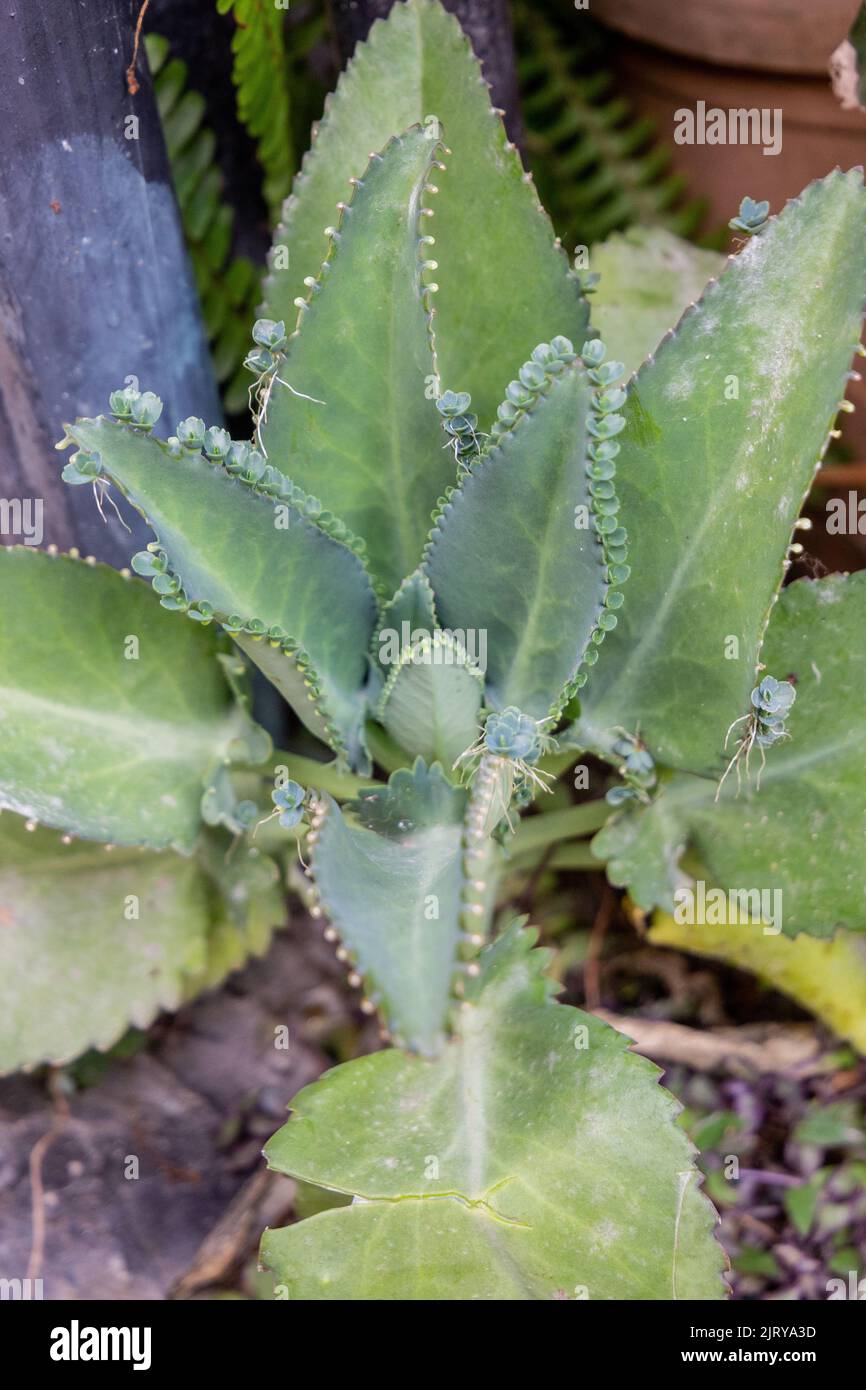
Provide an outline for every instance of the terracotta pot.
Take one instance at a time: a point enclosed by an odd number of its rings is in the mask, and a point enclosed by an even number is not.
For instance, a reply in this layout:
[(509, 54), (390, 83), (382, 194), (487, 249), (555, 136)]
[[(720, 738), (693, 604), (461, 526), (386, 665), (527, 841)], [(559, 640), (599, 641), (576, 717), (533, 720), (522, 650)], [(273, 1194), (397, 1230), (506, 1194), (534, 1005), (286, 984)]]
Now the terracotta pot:
[[(639, 114), (654, 117), (660, 138), (672, 149), (675, 167), (686, 175), (690, 194), (707, 200), (706, 230), (724, 227), (744, 195), (769, 200), (774, 212), (810, 182), (840, 165), (844, 169), (863, 164), (866, 157), (866, 113), (843, 110), (831, 89), (828, 68), (830, 54), (847, 33), (858, 5), (852, 0), (591, 0), (591, 14), (618, 32), (611, 53), (621, 89)], [(697, 111), (699, 102), (721, 109), (742, 108), (781, 112), (781, 150), (773, 156), (754, 144), (675, 144), (676, 113), (685, 109)], [(845, 419), (845, 439), (861, 459), (866, 459), (866, 382), (852, 385), (850, 393), (858, 412)]]
[(846, 36), (858, 8), (856, 0), (676, 0), (591, 0), (590, 8), (594, 16), (607, 25), (631, 37), (677, 53), (720, 65), (799, 74), (825, 75), (830, 51)]
[[(661, 137), (674, 151), (676, 166), (687, 175), (690, 192), (709, 201), (707, 227), (723, 226), (736, 211), (743, 195), (769, 199), (774, 212), (814, 178), (822, 176), (838, 165), (846, 169), (861, 164), (866, 156), (866, 113), (844, 111), (834, 97), (826, 74), (821, 78), (762, 73), (752, 70), (730, 69), (683, 58), (624, 39), (617, 46), (614, 60), (622, 88), (639, 112), (654, 117)], [(745, 108), (781, 112), (781, 148), (777, 154), (765, 154), (763, 146), (754, 144), (675, 144), (678, 110), (698, 110), (699, 101), (707, 108)]]

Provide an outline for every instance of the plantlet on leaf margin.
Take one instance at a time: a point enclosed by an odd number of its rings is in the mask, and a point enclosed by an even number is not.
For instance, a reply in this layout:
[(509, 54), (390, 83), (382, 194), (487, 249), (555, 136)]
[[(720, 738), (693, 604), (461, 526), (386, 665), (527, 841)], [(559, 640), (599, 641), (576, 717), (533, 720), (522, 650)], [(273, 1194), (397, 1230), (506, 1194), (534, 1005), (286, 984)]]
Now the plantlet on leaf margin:
[(605, 797), (609, 804), (617, 806), (634, 799), (645, 804), (650, 804), (649, 791), (655, 786), (657, 778), (654, 760), (638, 734), (632, 735), (624, 729), (619, 728), (612, 731), (620, 735), (611, 748), (612, 757), (622, 760), (619, 769), (624, 782), (609, 788)]
[[(553, 722), (551, 718), (537, 721), (513, 706), (488, 715), (484, 729), (478, 740), (455, 761), (454, 768), (465, 761), (469, 769), (468, 776), (475, 791), (476, 784), (484, 793), (479, 802), (485, 806), (480, 823), (484, 834), (490, 835), (504, 818), (512, 829), (508, 811), (513, 797), (524, 805), (531, 797), (533, 787), (548, 793), (553, 777), (537, 770), (534, 764), (555, 746), (555, 741), (543, 727)], [(475, 819), (479, 819), (476, 808)]]
[(761, 765), (757, 776), (756, 789), (760, 790), (761, 775), (766, 765), (766, 749), (781, 739), (790, 737), (785, 721), (796, 697), (796, 689), (789, 680), (778, 681), (771, 676), (766, 676), (751, 692), (750, 700), (752, 711), (732, 722), (727, 731), (724, 746), (727, 750), (732, 731), (739, 724), (745, 722), (746, 726), (736, 749), (719, 782), (715, 798), (718, 802), (722, 787), (732, 768), (736, 766), (738, 794), (741, 786), (740, 763), (745, 758), (747, 781), (750, 775), (749, 761), (752, 748), (756, 743), (761, 750)]
[(452, 447), (459, 470), (464, 471), (469, 467), (471, 460), (480, 454), (482, 446), (478, 439), (487, 437), (479, 436), (477, 416), (468, 412), (472, 397), (466, 392), (457, 393), (447, 390), (436, 401), (437, 410), (443, 417), (443, 427), (450, 437), (446, 447)]
[[(249, 399), (250, 411), (255, 420), (255, 437), (262, 454), (267, 459), (267, 454), (260, 431), (266, 421), (268, 404), (275, 383), (279, 383), (300, 399), (305, 399), (319, 405), (325, 405), (323, 401), (298, 391), (279, 375), (279, 369), (286, 358), (285, 350), (288, 341), (284, 322), (262, 318), (255, 321), (252, 331), (253, 342), (258, 345), (244, 358), (244, 366), (254, 374), (255, 379), (249, 388)], [(305, 307), (305, 301), (298, 301), (299, 307)]]
[(728, 226), (733, 230), (739, 231), (750, 237), (761, 231), (768, 219), (770, 205), (768, 201), (756, 201), (746, 195), (741, 202), (738, 215), (729, 220)]

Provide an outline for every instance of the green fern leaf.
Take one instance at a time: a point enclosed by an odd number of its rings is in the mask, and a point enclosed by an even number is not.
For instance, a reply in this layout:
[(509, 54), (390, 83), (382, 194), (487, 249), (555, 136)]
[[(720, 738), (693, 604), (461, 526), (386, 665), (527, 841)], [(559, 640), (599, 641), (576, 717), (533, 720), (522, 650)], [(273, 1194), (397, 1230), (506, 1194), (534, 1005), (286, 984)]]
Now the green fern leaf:
[(287, 61), (284, 31), (285, 9), (269, 0), (217, 0), (217, 12), (232, 15), (236, 25), (232, 46), (234, 56), (233, 79), (235, 84), (238, 116), (256, 142), (257, 155), (264, 173), (263, 192), (274, 222), (289, 190), (294, 164), (291, 139), (291, 119)]
[(161, 36), (151, 33), (144, 38), (181, 218), (209, 340), (215, 376), (222, 389), (226, 411), (230, 414), (241, 413), (248, 405), (249, 374), (243, 368), (249, 332), (261, 294), (261, 271), (245, 258), (229, 259), (235, 212), (223, 199), (224, 179), (216, 161), (216, 139), (205, 123), (205, 103), (200, 94), (187, 90), (188, 68), (180, 59), (169, 59), (169, 43)]
[(588, 245), (634, 223), (664, 227), (684, 237), (693, 233), (704, 217), (704, 203), (684, 200), (685, 178), (669, 172), (671, 153), (656, 143), (653, 122), (633, 117), (626, 99), (616, 94), (612, 74), (599, 65), (606, 61), (603, 32), (587, 16), (520, 0), (513, 8), (523, 112), (527, 131), (527, 147), (541, 196), (567, 246)]

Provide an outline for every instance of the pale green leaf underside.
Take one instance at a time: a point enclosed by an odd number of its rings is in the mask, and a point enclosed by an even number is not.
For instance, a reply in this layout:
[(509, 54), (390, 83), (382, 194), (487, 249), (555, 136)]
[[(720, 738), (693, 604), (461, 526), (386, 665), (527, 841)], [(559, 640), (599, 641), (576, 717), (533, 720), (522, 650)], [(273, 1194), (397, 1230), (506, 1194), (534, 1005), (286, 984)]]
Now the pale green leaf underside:
[[(813, 184), (745, 247), (632, 381), (617, 468), (622, 521), (629, 533), (633, 574), (622, 619), (587, 690), (579, 734), (592, 746), (613, 726), (639, 728), (657, 761), (686, 771), (720, 773), (725, 730), (746, 707), (768, 610), (780, 580), (786, 546), (846, 383), (852, 352), (860, 331), (866, 249), (866, 211), (861, 175), (854, 170)], [(729, 659), (731, 637), (738, 641), (738, 657)]]
[(294, 389), (275, 383), (259, 433), (270, 462), (315, 496), (366, 540), (371, 571), (390, 593), (419, 562), (435, 501), (454, 479), (454, 458), (446, 448), (435, 401), (435, 371), (423, 294), (420, 237), (427, 231), (421, 208), (437, 201), (424, 190), (438, 146), (429, 129), (414, 127), (373, 157), (340, 222), (339, 239), (330, 255), (319, 290), (313, 292), (277, 376)]
[(329, 800), (310, 863), (323, 910), (339, 932), (371, 997), (376, 998), (391, 1030), (404, 1045), (425, 1053), (435, 1053), (443, 1042), (455, 968), (461, 879), (461, 833), (467, 793), (449, 785), (438, 767), (427, 770), (419, 760), (413, 769), (396, 772), (385, 789), (362, 792), (359, 802), (343, 811)]
[(802, 934), (795, 939), (765, 935), (755, 923), (714, 925), (679, 925), (667, 914), (656, 914), (648, 939), (654, 944), (686, 950), (752, 972), (773, 988), (782, 991), (825, 1022), (838, 1036), (849, 1039), (862, 1053), (866, 1053), (866, 940), (842, 931), (832, 940), (817, 940)]
[(563, 253), (555, 246), (549, 220), (538, 211), (536, 191), (526, 182), (517, 152), (508, 148), (501, 122), (492, 110), (478, 64), (456, 20), (432, 0), (395, 5), (388, 20), (374, 24), (367, 42), (359, 46), (331, 99), (287, 205), (275, 244), (289, 247), (289, 268), (272, 271), (266, 286), (266, 313), (292, 323), (294, 297), (304, 294), (303, 277), (317, 274), (326, 249), (322, 230), (335, 222), (335, 204), (348, 198), (349, 178), (361, 176), (371, 152), (380, 150), (391, 137), (433, 114), (442, 122), (448, 154), (428, 231), (436, 240), (431, 254), (437, 262), (436, 335), (440, 371), (446, 388), (470, 391), (483, 427), (492, 419), (504, 388), (537, 343), (562, 333), (580, 345), (586, 334), (587, 313)]
[(784, 590), (773, 613), (762, 655), (768, 671), (780, 678), (796, 676), (797, 697), (786, 724), (792, 737), (767, 750), (767, 762), (757, 791), (760, 750), (753, 750), (751, 784), (744, 779), (739, 797), (734, 772), (727, 779), (719, 802), (715, 804), (716, 781), (683, 775), (666, 782), (654, 804), (611, 821), (594, 839), (594, 848), (607, 862), (611, 881), (625, 885), (641, 906), (674, 909), (674, 890), (687, 882), (676, 862), (685, 845), (692, 846), (712, 882), (725, 889), (780, 890), (783, 932), (828, 937), (839, 928), (866, 930), (866, 816), (862, 772), (866, 755), (866, 655), (862, 639), (866, 624), (866, 573), (849, 576), (834, 575), (818, 581), (799, 580)]
[(215, 655), (221, 646), (214, 633), (176, 622), (141, 580), (125, 579), (112, 569), (21, 547), (0, 551), (0, 804), (34, 820), (89, 839), (191, 851), (201, 825), (200, 804), (204, 776), (213, 763), (241, 750), (250, 725), (232, 695)]
[(409, 649), (387, 682), (380, 701), (379, 718), (389, 734), (408, 753), (421, 756), (427, 763), (440, 762), (447, 774), (456, 760), (477, 738), (484, 688), (481, 673), (470, 664), (462, 646), (450, 636), (437, 631), (430, 639), (422, 640)]
[(723, 1297), (722, 1252), (713, 1237), (714, 1213), (698, 1189), (691, 1146), (674, 1121), (677, 1105), (658, 1085), (656, 1067), (628, 1051), (626, 1038), (591, 1016), (553, 1003), (538, 970), (545, 957), (527, 955), (534, 935), (512, 928), (482, 955), (483, 972), (460, 1011), (457, 1036), (433, 1064), (392, 1050), (337, 1068), (296, 1096), (291, 1119), (265, 1149), (271, 1167), (355, 1196), (357, 1201), (280, 1231), (266, 1231), (261, 1256), (293, 1299), (537, 1300), (583, 1297), (594, 1299), (714, 1299)]
[(425, 634), (431, 634), (437, 626), (432, 589), (424, 573), (420, 569), (405, 577), (391, 600), (382, 607), (379, 626), (373, 646), (373, 655), (386, 674), (394, 660), (394, 654), (418, 641)]
[(173, 1009), (199, 990), (217, 983), (251, 953), (263, 953), (272, 927), (282, 921), (284, 910), (273, 863), (259, 855), (249, 860), (241, 849), (228, 864), (224, 863), (231, 841), (227, 835), (209, 835), (203, 849), (194, 857), (121, 847), (112, 851), (81, 841), (63, 845), (60, 833), (42, 829), (27, 833), (23, 819), (8, 812), (0, 816), (0, 1072), (47, 1062), (64, 1063), (91, 1047), (106, 1049), (131, 1026), (148, 1027), (161, 1009)]
[(590, 385), (579, 361), (554, 378), (547, 394), (482, 458), (444, 508), (434, 531), (424, 569), (435, 594), (436, 613), (442, 627), (485, 634), (487, 653), (486, 689), (489, 703), (497, 707), (514, 705), (535, 718), (545, 718), (578, 668), (603, 605), (606, 589), (602, 549), (592, 525), (576, 526), (575, 507), (584, 507), (587, 521), (590, 500), (586, 472)]
[(627, 373), (635, 372), (645, 358), (653, 353), (665, 333), (673, 327), (690, 303), (698, 298), (711, 276), (718, 275), (724, 264), (724, 256), (695, 246), (660, 227), (633, 227), (592, 248), (590, 268), (602, 278), (591, 298), (592, 321), (608, 351), (609, 357), (624, 362)]
[[(375, 622), (375, 596), (359, 558), (290, 508), (280, 505), (279, 517), (288, 516), (288, 527), (279, 526), (276, 505), (198, 454), (174, 460), (158, 441), (100, 417), (66, 427), (79, 446), (100, 454), (104, 471), (147, 519), (191, 601), (208, 601), (220, 618), (234, 615), (283, 629), (307, 654), (323, 688), (322, 702), (345, 747), (355, 748), (363, 706), (360, 693), (366, 672), (366, 655)], [(290, 657), (264, 643), (243, 639), (244, 649), (293, 703), (298, 715), (320, 733), (320, 723), (303, 694)]]

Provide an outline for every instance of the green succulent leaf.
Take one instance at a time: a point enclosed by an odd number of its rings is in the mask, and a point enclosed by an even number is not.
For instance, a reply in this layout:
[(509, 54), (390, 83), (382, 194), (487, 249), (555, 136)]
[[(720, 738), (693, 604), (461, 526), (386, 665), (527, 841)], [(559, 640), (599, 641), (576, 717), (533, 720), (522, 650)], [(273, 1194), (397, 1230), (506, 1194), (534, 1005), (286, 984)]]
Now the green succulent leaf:
[(280, 363), (259, 426), (259, 437), (268, 459), (365, 537), (372, 573), (391, 592), (419, 561), (435, 501), (454, 478), (454, 458), (444, 448), (435, 401), (437, 378), (428, 325), (427, 293), (422, 280), (424, 204), (434, 200), (424, 193), (439, 144), (429, 127), (416, 126), (394, 139), (369, 164), (340, 223), (318, 281), (310, 293), (285, 361)]
[(485, 635), (487, 654), (486, 686), (488, 702), (498, 708), (514, 706), (537, 719), (546, 718), (578, 671), (603, 608), (607, 591), (603, 550), (592, 523), (590, 491), (586, 470), (591, 387), (583, 365), (577, 360), (554, 378), (548, 389), (482, 457), (442, 509), (433, 532), (424, 570), (434, 591), (437, 616), (442, 627)]
[(404, 1045), (424, 1053), (435, 1053), (443, 1043), (451, 995), (459, 936), (459, 906), (462, 883), (461, 836), (467, 793), (449, 784), (438, 766), (427, 769), (419, 758), (412, 770), (403, 769), (393, 774), (387, 787), (367, 790), (342, 810), (326, 797), (322, 819), (313, 827), (311, 867), (320, 905), (338, 931), (371, 998), (378, 1003), (395, 1037)]
[(436, 331), (440, 374), (447, 387), (469, 391), (482, 422), (492, 418), (503, 387), (537, 342), (556, 332), (581, 342), (586, 335), (587, 312), (563, 252), (554, 243), (552, 229), (492, 106), (476, 59), (457, 21), (434, 0), (412, 0), (394, 7), (388, 19), (374, 24), (366, 43), (359, 45), (328, 105), (284, 211), (275, 246), (289, 249), (287, 269), (275, 256), (265, 290), (268, 317), (290, 321), (294, 299), (303, 292), (304, 278), (317, 273), (324, 253), (323, 229), (334, 221), (334, 205), (347, 196), (349, 178), (360, 175), (372, 151), (381, 149), (392, 136), (433, 115), (440, 121), (450, 151), (430, 226), (438, 285)]
[(66, 844), (58, 832), (40, 828), (28, 833), (21, 818), (5, 812), (0, 818), (0, 1071), (68, 1061), (90, 1048), (108, 1049), (130, 1026), (147, 1027), (162, 1009), (173, 1009), (202, 988), (215, 984), (251, 954), (264, 953), (273, 927), (283, 921), (284, 909), (274, 864), (254, 850), (236, 849), (228, 863), (229, 836), (208, 836), (197, 856), (186, 858), (171, 852), (118, 847), (111, 852), (83, 840)]
[(553, 1299), (715, 1299), (723, 1297), (722, 1252), (713, 1237), (714, 1213), (699, 1189), (692, 1148), (674, 1120), (678, 1106), (657, 1084), (658, 1069), (629, 1051), (626, 1038), (597, 1019), (554, 1002), (541, 972), (547, 953), (529, 951), (535, 935), (514, 925), (481, 954), (481, 974), (468, 987), (454, 1039), (435, 1063), (390, 1051), (337, 1067), (295, 1098), (292, 1117), (265, 1149), (271, 1167), (357, 1199), (286, 1229), (265, 1232), (261, 1256), (292, 1299), (548, 1300)]
[(584, 702), (579, 733), (591, 747), (614, 725), (640, 730), (658, 764), (713, 775), (722, 770), (725, 732), (732, 720), (745, 711), (770, 607), (782, 577), (782, 557), (846, 385), (851, 355), (859, 335), (866, 270), (866, 199), (860, 172), (837, 173), (811, 185), (743, 249), (631, 382), (618, 463), (621, 518), (631, 538), (630, 562), (641, 580), (630, 587), (629, 600)]
[(394, 596), (381, 610), (379, 627), (373, 645), (373, 654), (378, 665), (387, 672), (399, 658), (404, 648), (414, 645), (425, 634), (431, 635), (438, 625), (436, 620), (433, 591), (425, 574), (419, 569), (404, 579)]
[(653, 353), (665, 333), (672, 329), (691, 302), (697, 299), (710, 279), (719, 274), (724, 265), (724, 256), (697, 247), (660, 227), (633, 227), (592, 248), (591, 265), (600, 278), (592, 300), (593, 323), (612, 357), (622, 360), (628, 373), (636, 371), (646, 357)]
[(388, 678), (380, 699), (378, 716), (388, 733), (409, 753), (421, 756), (427, 763), (438, 762), (449, 772), (456, 760), (477, 738), (484, 691), (483, 674), (471, 663), (463, 645), (450, 634), (435, 631), (432, 637), (423, 639), (409, 649)]
[(676, 890), (690, 884), (678, 862), (683, 849), (691, 847), (711, 883), (727, 892), (756, 890), (781, 896), (765, 902), (778, 905), (783, 933), (830, 937), (840, 928), (866, 931), (866, 894), (863, 877), (866, 812), (862, 790), (862, 770), (866, 753), (866, 664), (862, 636), (866, 622), (866, 571), (850, 576), (832, 575), (818, 581), (800, 580), (783, 590), (772, 617), (762, 655), (768, 670), (796, 680), (797, 697), (786, 722), (790, 736), (768, 749), (758, 788), (759, 749), (752, 749), (750, 778), (742, 766), (739, 794), (735, 774), (729, 775), (716, 802), (717, 781), (683, 774), (664, 782), (654, 803), (611, 820), (595, 837), (592, 849), (605, 860), (611, 881), (626, 886), (640, 906), (674, 911)]
[(244, 651), (285, 696), (308, 727), (338, 750), (357, 759), (364, 704), (361, 692), (367, 669), (367, 653), (375, 622), (376, 600), (367, 574), (358, 556), (287, 502), (274, 501), (190, 448), (177, 460), (163, 443), (100, 417), (66, 427), (77, 443), (99, 454), (103, 472), (146, 518), (167, 558), (169, 573), (155, 578), (168, 606), (198, 605), (198, 617), (224, 622)]
[(0, 669), (0, 804), (26, 817), (84, 838), (191, 852), (200, 829), (202, 784), (212, 765), (230, 759), (256, 760), (268, 754), (268, 737), (251, 722), (232, 690), (217, 656), (226, 644), (204, 629), (174, 622), (143, 583), (103, 566), (20, 547), (0, 549)]

